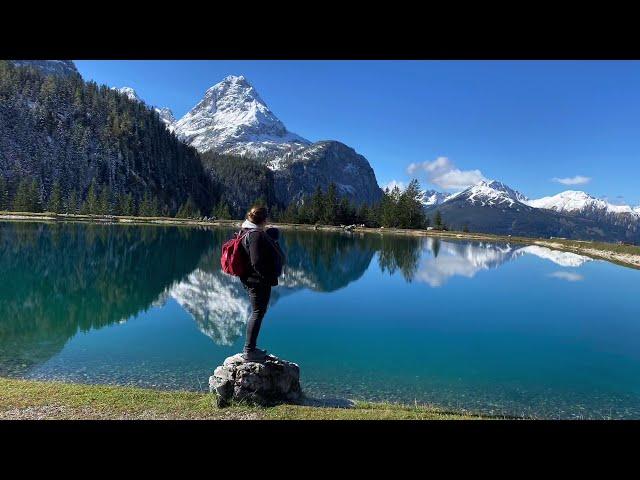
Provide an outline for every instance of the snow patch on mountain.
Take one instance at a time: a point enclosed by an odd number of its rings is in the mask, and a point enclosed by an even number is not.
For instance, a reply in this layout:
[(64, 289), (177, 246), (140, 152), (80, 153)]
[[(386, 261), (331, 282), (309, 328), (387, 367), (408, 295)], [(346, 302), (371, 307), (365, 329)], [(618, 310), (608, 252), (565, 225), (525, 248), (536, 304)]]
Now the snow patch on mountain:
[(127, 86), (123, 87), (119, 88), (115, 87), (111, 87), (113, 91), (114, 90), (123, 95), (124, 95), (131, 100), (134, 101), (141, 103), (145, 103), (138, 95), (136, 91), (132, 88)]
[(167, 107), (161, 108), (154, 107), (154, 111), (158, 113), (160, 119), (165, 125), (170, 132), (174, 132), (175, 128), (174, 124), (175, 124), (176, 120), (174, 116), (172, 111)]
[(207, 90), (203, 98), (195, 107), (175, 123), (175, 131), (180, 139), (202, 152), (214, 149), (222, 153), (255, 157), (277, 157), (309, 145), (311, 142), (287, 130), (283, 123), (274, 115), (252, 85), (242, 76), (230, 75)]
[(460, 192), (454, 194), (446, 198), (445, 201), (450, 201), (454, 199), (463, 199), (472, 205), (487, 206), (501, 206), (514, 207), (517, 203), (524, 204), (528, 201), (527, 197), (517, 191), (512, 189), (503, 183), (495, 180), (484, 180)]
[(435, 205), (439, 205), (445, 201), (449, 195), (445, 193), (439, 192), (435, 190), (423, 190), (420, 195), (419, 199), (422, 204), (426, 207)]
[(528, 201), (527, 204), (535, 208), (540, 208), (552, 210), (559, 212), (577, 213), (594, 212), (598, 211), (607, 213), (639, 215), (640, 210), (635, 210), (631, 207), (627, 205), (613, 205), (601, 199), (598, 199), (582, 191), (567, 190), (556, 195)]

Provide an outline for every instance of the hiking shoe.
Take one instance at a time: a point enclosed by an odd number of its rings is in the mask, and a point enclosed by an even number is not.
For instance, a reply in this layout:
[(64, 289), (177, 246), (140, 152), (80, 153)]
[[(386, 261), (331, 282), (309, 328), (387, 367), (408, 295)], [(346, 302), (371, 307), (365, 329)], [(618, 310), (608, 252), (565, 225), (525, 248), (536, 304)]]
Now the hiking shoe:
[(248, 351), (243, 352), (242, 357), (247, 362), (257, 362), (264, 361), (267, 355), (267, 351), (259, 348), (255, 348), (254, 350)]

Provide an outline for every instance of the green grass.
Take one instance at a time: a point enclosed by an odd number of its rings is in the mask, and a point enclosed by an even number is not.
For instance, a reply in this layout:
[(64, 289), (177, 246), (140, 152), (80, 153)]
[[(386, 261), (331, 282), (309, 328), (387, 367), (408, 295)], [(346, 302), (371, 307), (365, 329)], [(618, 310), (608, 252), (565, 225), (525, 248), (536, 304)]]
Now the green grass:
[(412, 406), (382, 403), (371, 403), (357, 402), (353, 408), (334, 408), (294, 405), (282, 405), (266, 408), (243, 405), (235, 405), (222, 409), (216, 407), (216, 399), (213, 394), (181, 391), (163, 391), (131, 387), (75, 384), (0, 378), (0, 419), (258, 419), (273, 420), (284, 419), (307, 420), (353, 420), (357, 419), (414, 420), (466, 420), (487, 418), (472, 414), (449, 412), (432, 407), (419, 405)]

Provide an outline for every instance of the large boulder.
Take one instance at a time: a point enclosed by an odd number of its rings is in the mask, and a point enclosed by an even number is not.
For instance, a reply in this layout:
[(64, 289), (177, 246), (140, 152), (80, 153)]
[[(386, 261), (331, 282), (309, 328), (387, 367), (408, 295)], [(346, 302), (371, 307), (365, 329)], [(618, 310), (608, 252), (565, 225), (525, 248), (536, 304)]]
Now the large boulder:
[(245, 362), (240, 353), (227, 358), (222, 365), (217, 367), (209, 380), (210, 391), (217, 394), (218, 406), (223, 407), (228, 405), (232, 402), (244, 402), (266, 406), (281, 403), (296, 403), (303, 397), (299, 381), (299, 368), (297, 364), (280, 359), (269, 354), (263, 362)]

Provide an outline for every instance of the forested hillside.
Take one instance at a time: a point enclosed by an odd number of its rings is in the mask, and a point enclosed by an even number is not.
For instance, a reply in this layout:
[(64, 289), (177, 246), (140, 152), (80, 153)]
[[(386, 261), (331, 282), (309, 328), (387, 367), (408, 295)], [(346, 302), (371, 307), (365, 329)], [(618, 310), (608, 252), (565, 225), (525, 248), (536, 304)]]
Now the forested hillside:
[[(264, 165), (251, 158), (221, 154), (211, 151), (200, 154), (204, 168), (211, 177), (215, 190), (221, 193), (219, 204), (214, 214), (219, 217), (224, 217), (229, 215), (234, 218), (241, 218), (257, 200), (271, 207), (277, 206), (274, 185), (274, 173)], [(287, 205), (278, 205), (279, 208), (283, 208)]]
[(79, 75), (61, 76), (45, 74), (35, 68), (17, 67), (6, 61), (0, 61), (0, 209), (45, 210), (75, 213), (156, 214), (173, 215), (191, 198), (190, 205), (194, 205), (206, 215), (218, 201), (218, 195), (195, 150), (178, 141), (166, 128), (156, 112), (112, 89), (82, 80)]

